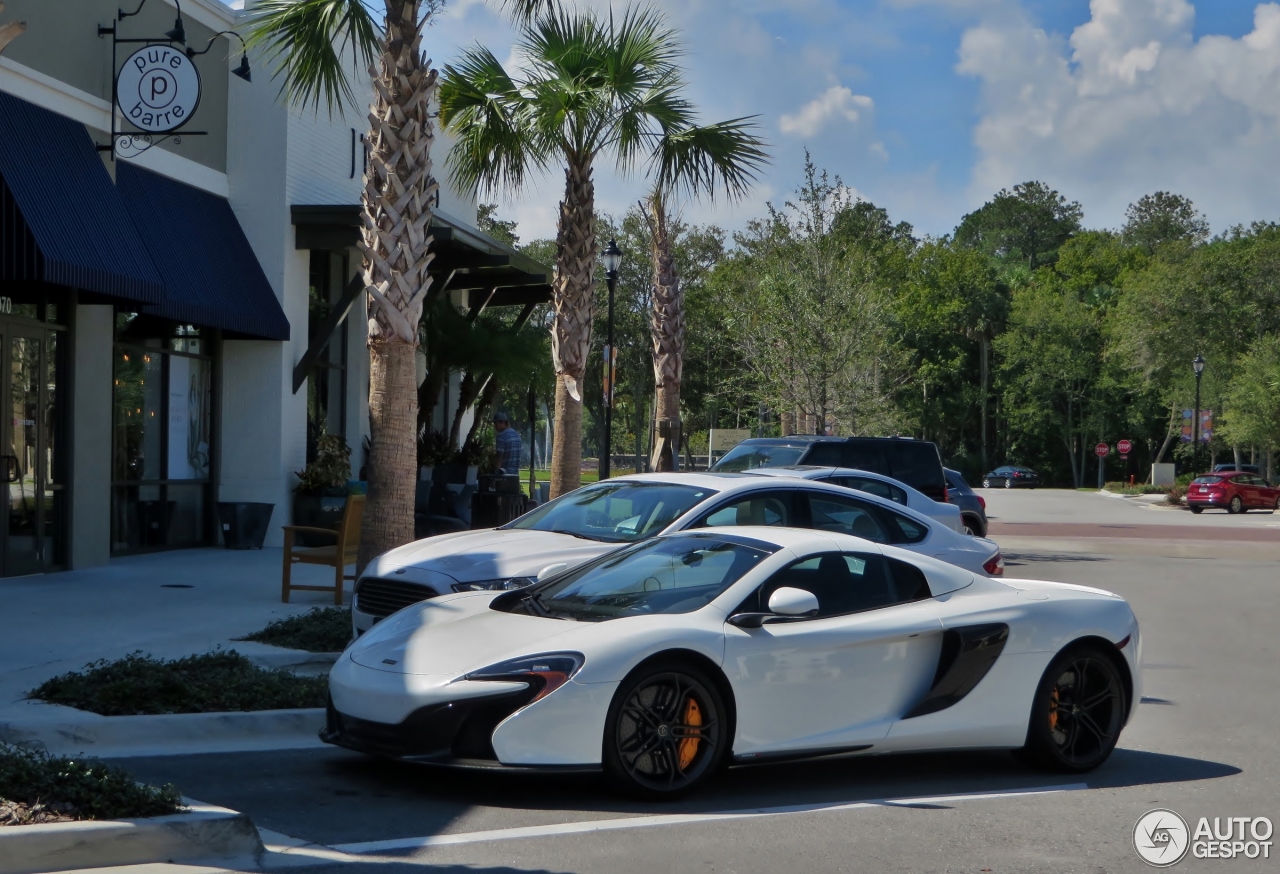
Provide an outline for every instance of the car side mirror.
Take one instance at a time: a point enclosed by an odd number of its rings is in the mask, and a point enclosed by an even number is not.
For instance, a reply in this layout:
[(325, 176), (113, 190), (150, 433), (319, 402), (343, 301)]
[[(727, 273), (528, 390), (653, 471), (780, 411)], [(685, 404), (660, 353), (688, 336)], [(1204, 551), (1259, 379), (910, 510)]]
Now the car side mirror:
[(748, 613), (735, 614), (727, 619), (728, 623), (738, 628), (758, 628), (767, 623), (782, 622), (816, 615), (820, 609), (817, 597), (810, 592), (792, 587), (781, 587), (770, 596), (768, 604), (770, 612)]
[(536, 581), (540, 582), (568, 567), (568, 563), (564, 562), (560, 562), (549, 565), (540, 570), (536, 577)]
[(809, 591), (791, 587), (783, 587), (776, 590), (769, 598), (768, 607), (771, 613), (781, 616), (790, 617), (802, 617), (816, 615), (819, 610), (819, 603), (817, 597)]

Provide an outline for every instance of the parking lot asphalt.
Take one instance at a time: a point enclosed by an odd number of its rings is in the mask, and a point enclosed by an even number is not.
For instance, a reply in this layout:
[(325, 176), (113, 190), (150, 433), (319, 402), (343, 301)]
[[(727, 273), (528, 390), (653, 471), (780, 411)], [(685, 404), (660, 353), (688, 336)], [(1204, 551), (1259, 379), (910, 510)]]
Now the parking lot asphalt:
[[(1265, 816), (1280, 822), (1280, 700), (1274, 692), (1280, 591), (1274, 559), (1204, 549), (1184, 537), (1182, 554), (1160, 554), (1161, 537), (1148, 540), (1143, 555), (1112, 549), (1120, 540), (1018, 537), (1016, 550), (1006, 547), (1010, 577), (1039, 578), (1101, 586), (1128, 597), (1144, 628), (1144, 700), (1109, 763), (1093, 773), (1075, 777), (1035, 772), (1000, 752), (886, 756), (734, 769), (692, 798), (669, 804), (645, 804), (613, 796), (596, 778), (446, 771), (375, 761), (339, 750), (326, 750), (123, 760), (142, 779), (174, 783), (190, 797), (248, 812), (259, 826), (319, 846), (295, 859), (315, 870), (450, 872), (948, 872), (1124, 872), (1149, 870), (1131, 846), (1134, 824), (1148, 809), (1171, 808), (1193, 824), (1198, 817)], [(1109, 506), (1119, 499), (1039, 489), (989, 497), (989, 508), (1002, 521), (1022, 512), (1036, 521), (1089, 523), (1129, 509), (1163, 523), (1154, 511)], [(1185, 859), (1177, 871), (1280, 871), (1272, 860)]]

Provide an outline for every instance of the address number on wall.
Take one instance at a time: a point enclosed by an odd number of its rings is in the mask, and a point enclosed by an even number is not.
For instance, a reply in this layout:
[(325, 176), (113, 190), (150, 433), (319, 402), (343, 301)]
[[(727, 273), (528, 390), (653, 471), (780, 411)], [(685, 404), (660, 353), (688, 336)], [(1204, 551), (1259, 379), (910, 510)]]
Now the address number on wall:
[(12, 313), (13, 307), (12, 298), (5, 296), (0, 296), (0, 314), (8, 315)]

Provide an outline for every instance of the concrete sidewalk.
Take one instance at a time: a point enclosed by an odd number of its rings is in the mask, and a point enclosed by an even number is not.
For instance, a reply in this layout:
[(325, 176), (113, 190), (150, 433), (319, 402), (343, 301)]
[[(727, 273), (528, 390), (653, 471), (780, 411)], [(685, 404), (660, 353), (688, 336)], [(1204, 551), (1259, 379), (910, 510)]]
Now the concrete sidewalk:
[[(52, 676), (81, 668), (92, 660), (117, 658), (139, 650), (158, 657), (172, 658), (210, 651), (220, 646), (250, 656), (286, 652), (259, 644), (231, 640), (257, 630), (272, 620), (332, 604), (332, 597), (322, 592), (293, 592), (290, 605), (280, 602), (281, 549), (260, 550), (195, 549), (121, 558), (99, 568), (0, 580), (0, 716), (29, 710), (30, 705), (21, 703), (26, 692)], [(333, 579), (331, 570), (316, 566), (294, 565), (294, 583), (324, 585)]]

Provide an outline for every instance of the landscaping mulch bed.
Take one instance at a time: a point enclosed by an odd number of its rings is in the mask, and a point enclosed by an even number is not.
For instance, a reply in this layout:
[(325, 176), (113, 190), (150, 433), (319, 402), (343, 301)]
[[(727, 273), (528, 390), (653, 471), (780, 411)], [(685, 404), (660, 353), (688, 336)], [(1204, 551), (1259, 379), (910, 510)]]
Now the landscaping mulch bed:
[(40, 751), (0, 744), (0, 826), (160, 816), (176, 813), (183, 809), (180, 793), (172, 785), (156, 786), (140, 784), (126, 771), (98, 760), (55, 756)]
[(327, 677), (301, 677), (288, 671), (262, 669), (235, 651), (217, 651), (165, 662), (139, 652), (115, 661), (103, 660), (89, 664), (84, 670), (54, 677), (29, 692), (27, 697), (109, 716), (248, 711), (325, 707), (327, 695)]
[(350, 608), (335, 607), (315, 608), (304, 614), (273, 621), (264, 628), (237, 640), (257, 642), (280, 647), (323, 653), (342, 652), (353, 637)]

